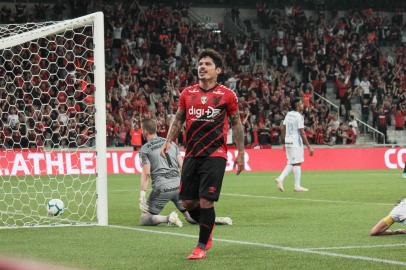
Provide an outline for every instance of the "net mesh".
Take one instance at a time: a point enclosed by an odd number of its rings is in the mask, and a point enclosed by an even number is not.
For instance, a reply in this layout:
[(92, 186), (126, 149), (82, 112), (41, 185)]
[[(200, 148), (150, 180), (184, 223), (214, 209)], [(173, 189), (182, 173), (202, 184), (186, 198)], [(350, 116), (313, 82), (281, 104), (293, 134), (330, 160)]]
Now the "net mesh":
[[(94, 60), (93, 23), (79, 27), (68, 27), (61, 32), (34, 39), (28, 42), (0, 50), (0, 210), (0, 226), (32, 226), (39, 225), (96, 223), (96, 196), (95, 151)], [(10, 37), (54, 24), (54, 22), (36, 24), (10, 25), (0, 25), (0, 39)], [(61, 216), (51, 217), (47, 215), (46, 206), (48, 201), (53, 198), (61, 199), (65, 204), (65, 211)]]

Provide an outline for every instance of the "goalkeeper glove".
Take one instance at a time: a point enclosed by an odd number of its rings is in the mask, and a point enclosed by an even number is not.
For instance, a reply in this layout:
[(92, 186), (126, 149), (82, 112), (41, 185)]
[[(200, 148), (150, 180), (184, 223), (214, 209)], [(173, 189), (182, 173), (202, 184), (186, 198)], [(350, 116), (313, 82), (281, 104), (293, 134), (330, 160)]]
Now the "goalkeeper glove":
[(141, 190), (140, 192), (139, 201), (139, 207), (141, 211), (145, 213), (146, 212), (148, 212), (148, 206), (146, 202), (146, 191)]

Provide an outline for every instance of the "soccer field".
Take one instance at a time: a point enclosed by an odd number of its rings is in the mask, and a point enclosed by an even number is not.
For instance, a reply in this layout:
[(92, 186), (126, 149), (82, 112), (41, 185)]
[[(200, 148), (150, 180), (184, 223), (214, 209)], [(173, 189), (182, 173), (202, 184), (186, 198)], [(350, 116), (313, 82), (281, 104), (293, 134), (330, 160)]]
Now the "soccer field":
[[(278, 173), (253, 173), (245, 172), (241, 175), (227, 174), (224, 181), (221, 198), (216, 207), (216, 216), (230, 216), (233, 220), (233, 226), (215, 226), (213, 247), (208, 253), (208, 259), (201, 261), (189, 261), (185, 258), (195, 245), (199, 227), (187, 224), (182, 228), (163, 225), (155, 227), (138, 227), (139, 212), (138, 207), (139, 175), (127, 175), (109, 176), (109, 227), (66, 227), (11, 229), (0, 230), (0, 254), (19, 255), (89, 269), (260, 269), (406, 269), (406, 260), (404, 255), (406, 251), (405, 235), (374, 237), (368, 236), (369, 230), (379, 219), (388, 214), (397, 200), (405, 195), (406, 181), (401, 178), (401, 171), (331, 171), (303, 172), (302, 183), (311, 190), (306, 193), (293, 193), (293, 175), (287, 177), (284, 194), (276, 189), (273, 180)], [(164, 215), (174, 210), (174, 206), (170, 204), (164, 209)], [(402, 228), (395, 224), (393, 228)]]

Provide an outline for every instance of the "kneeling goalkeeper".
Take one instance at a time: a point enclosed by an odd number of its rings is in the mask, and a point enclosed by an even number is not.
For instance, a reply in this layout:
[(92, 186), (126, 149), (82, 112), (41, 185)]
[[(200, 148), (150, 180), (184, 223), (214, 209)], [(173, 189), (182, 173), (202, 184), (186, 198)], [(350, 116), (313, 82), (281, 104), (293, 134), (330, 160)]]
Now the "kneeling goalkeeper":
[[(165, 158), (160, 155), (160, 149), (167, 139), (157, 136), (156, 130), (157, 128), (156, 121), (152, 119), (146, 119), (142, 121), (142, 133), (147, 142), (141, 148), (139, 152), (142, 168), (140, 183), (140, 191), (139, 204), (141, 212), (140, 225), (157, 225), (163, 223), (168, 223), (180, 227), (184, 226), (175, 211), (171, 212), (168, 216), (159, 215), (168, 202), (172, 201), (177, 209), (183, 214), (187, 222), (196, 225), (196, 221), (191, 218), (179, 199), (180, 172), (183, 164), (183, 159), (177, 145), (173, 143)], [(232, 225), (232, 220), (228, 217), (218, 217), (215, 224), (224, 225)], [(152, 190), (147, 200), (146, 198), (146, 191), (150, 177), (151, 181)]]

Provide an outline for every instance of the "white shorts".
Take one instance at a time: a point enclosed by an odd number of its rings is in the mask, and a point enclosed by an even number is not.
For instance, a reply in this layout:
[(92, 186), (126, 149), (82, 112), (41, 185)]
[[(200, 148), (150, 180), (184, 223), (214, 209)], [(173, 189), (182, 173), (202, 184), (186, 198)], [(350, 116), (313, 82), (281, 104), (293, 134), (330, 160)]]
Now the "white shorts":
[(404, 199), (392, 209), (389, 215), (390, 215), (395, 222), (406, 224), (406, 199)]
[(303, 147), (287, 147), (285, 148), (286, 150), (287, 164), (292, 165), (292, 164), (303, 163), (304, 161), (304, 151)]

